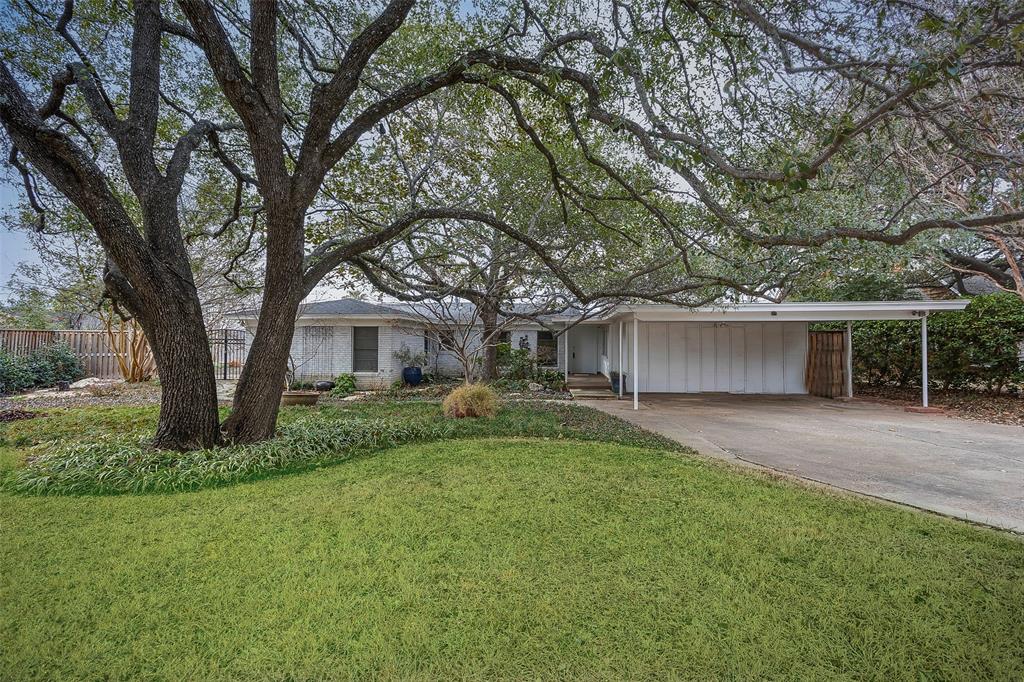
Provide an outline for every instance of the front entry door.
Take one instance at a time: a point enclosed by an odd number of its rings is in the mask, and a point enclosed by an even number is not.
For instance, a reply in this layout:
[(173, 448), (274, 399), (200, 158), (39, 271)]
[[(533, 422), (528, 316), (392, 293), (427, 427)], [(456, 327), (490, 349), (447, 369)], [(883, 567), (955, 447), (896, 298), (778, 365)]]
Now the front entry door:
[(602, 331), (600, 327), (578, 326), (569, 330), (570, 372), (575, 373), (597, 373), (599, 369), (600, 335)]

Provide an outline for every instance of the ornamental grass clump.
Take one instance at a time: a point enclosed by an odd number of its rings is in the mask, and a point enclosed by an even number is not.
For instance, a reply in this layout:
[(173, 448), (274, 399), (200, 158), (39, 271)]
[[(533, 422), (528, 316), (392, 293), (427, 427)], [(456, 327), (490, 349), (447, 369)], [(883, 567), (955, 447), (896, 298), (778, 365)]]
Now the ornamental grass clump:
[(451, 426), (443, 422), (414, 423), (385, 419), (331, 419), (309, 417), (284, 426), (276, 438), (255, 444), (230, 446), (186, 452), (153, 449), (144, 439), (108, 438), (89, 443), (46, 443), (36, 446), (28, 458), (26, 466), (12, 475), (5, 485), (15, 491), (39, 494), (95, 494), (187, 491), (234, 482), (280, 471), (301, 469), (346, 460), (355, 453), (382, 449), (409, 442), (440, 439), (450, 436)]
[(492, 388), (483, 384), (466, 384), (451, 391), (444, 399), (442, 404), (444, 415), (449, 418), (480, 417), (492, 418), (496, 415), (498, 406), (498, 396)]

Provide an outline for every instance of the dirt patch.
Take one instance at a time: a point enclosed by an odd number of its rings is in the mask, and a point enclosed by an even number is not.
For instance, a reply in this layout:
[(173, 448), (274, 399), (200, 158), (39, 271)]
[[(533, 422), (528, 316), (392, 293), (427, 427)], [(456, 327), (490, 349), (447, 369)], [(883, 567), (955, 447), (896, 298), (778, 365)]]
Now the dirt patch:
[[(1004, 394), (996, 395), (976, 391), (932, 389), (929, 393), (929, 402), (931, 406), (943, 408), (949, 415), (960, 418), (991, 423), (1024, 426), (1024, 397)], [(905, 406), (920, 405), (921, 397), (920, 387), (906, 387), (857, 385), (853, 394), (858, 398)]]
[(31, 419), (44, 416), (45, 413), (18, 409), (4, 409), (0, 411), (0, 422), (10, 422)]
[(108, 383), (99, 388), (95, 385), (60, 392), (55, 389), (45, 389), (19, 395), (0, 398), (0, 410), (20, 409), (90, 407), (109, 406), (138, 406), (160, 403), (160, 386), (149, 383), (140, 384)]

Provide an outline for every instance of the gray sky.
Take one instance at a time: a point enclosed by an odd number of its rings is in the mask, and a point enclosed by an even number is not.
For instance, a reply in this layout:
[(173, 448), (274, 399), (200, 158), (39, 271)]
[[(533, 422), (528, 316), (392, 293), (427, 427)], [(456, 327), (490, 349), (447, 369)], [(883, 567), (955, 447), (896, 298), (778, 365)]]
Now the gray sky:
[[(0, 224), (0, 299), (6, 299), (8, 293), (7, 284), (16, 267), (19, 262), (28, 260), (35, 261), (35, 255), (24, 233), (10, 231)], [(17, 190), (9, 184), (0, 182), (0, 213), (8, 213), (16, 207), (18, 199)]]

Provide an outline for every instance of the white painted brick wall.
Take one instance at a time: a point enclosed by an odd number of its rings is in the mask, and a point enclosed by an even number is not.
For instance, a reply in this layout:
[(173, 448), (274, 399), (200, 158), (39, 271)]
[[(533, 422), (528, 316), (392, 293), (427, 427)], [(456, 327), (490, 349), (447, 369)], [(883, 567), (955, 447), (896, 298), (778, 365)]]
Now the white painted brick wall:
[[(340, 374), (353, 372), (353, 324), (339, 324), (322, 320), (304, 321), (298, 322), (292, 341), (290, 356), (295, 367), (296, 381), (330, 380)], [(356, 372), (357, 386), (366, 389), (385, 387), (401, 376), (402, 364), (394, 355), (405, 346), (417, 353), (423, 352), (423, 329), (417, 325), (406, 323), (387, 323), (378, 326), (378, 372)], [(450, 375), (461, 375), (462, 367), (456, 355), (447, 351), (437, 352), (436, 344), (432, 344), (433, 352), (429, 353), (424, 371)], [(532, 353), (537, 353), (537, 330), (512, 330), (510, 335), (512, 348), (519, 348), (520, 339), (525, 338)], [(255, 327), (251, 324), (246, 326), (246, 355), (249, 349)], [(562, 364), (563, 350), (562, 337), (558, 337), (560, 367)], [(475, 341), (479, 345), (479, 333)]]

